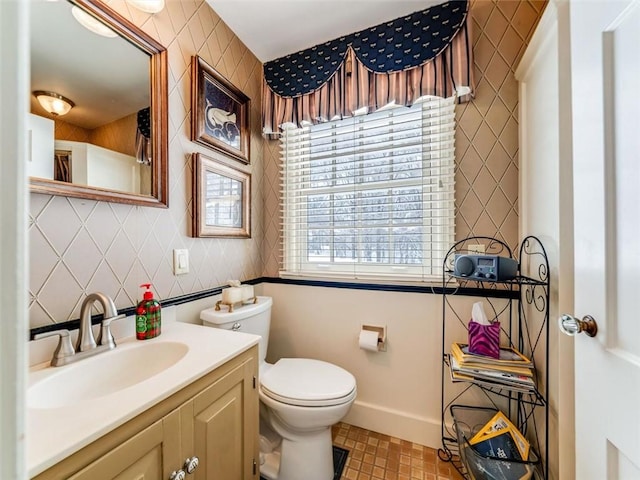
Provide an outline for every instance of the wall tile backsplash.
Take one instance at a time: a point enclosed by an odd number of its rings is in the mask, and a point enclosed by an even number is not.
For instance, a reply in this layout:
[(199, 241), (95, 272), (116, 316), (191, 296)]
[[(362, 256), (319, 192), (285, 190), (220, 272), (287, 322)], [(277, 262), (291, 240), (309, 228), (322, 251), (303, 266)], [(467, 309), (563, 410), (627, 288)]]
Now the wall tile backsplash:
[[(78, 318), (80, 305), (87, 292), (101, 291), (113, 297), (118, 308), (131, 307), (141, 298), (140, 283), (152, 282), (159, 299), (205, 290), (223, 285), (231, 278), (246, 279), (259, 277), (263, 274), (262, 251), (263, 228), (262, 223), (262, 142), (260, 123), (262, 65), (204, 1), (167, 1), (165, 10), (155, 15), (144, 14), (121, 0), (112, 0), (109, 5), (164, 45), (168, 50), (169, 74), (169, 209), (153, 208), (37, 194), (30, 194), (29, 238), (30, 242), (30, 328)], [(192, 239), (189, 234), (192, 210), (191, 187), (191, 153), (196, 151), (215, 158), (216, 152), (190, 141), (190, 56), (198, 54), (251, 98), (251, 164), (245, 168), (252, 173), (252, 239)], [(174, 248), (188, 248), (190, 255), (190, 274), (174, 276), (172, 270)], [(241, 163), (228, 160), (236, 167)]]
[[(30, 323), (32, 328), (78, 318), (80, 304), (87, 293), (98, 290), (111, 295), (119, 308), (133, 306), (141, 296), (139, 284), (151, 281), (159, 299), (200, 291), (223, 285), (231, 278), (248, 279), (263, 276), (277, 276), (281, 252), (279, 196), (279, 146), (277, 141), (262, 141), (260, 122), (262, 65), (204, 1), (169, 0), (161, 14), (148, 15), (128, 6), (124, 0), (112, 0), (109, 5), (168, 48), (169, 76), (169, 210), (35, 194), (31, 194), (29, 231), (30, 243)], [(457, 108), (458, 129), (456, 135), (456, 229), (458, 238), (474, 235), (498, 236), (514, 247), (518, 242), (518, 89), (513, 73), (544, 8), (546, 1), (473, 0), (471, 7), (476, 83), (476, 99)], [(199, 152), (212, 157), (215, 153), (190, 141), (190, 56), (198, 54), (251, 98), (251, 163), (246, 169), (252, 173), (252, 239), (196, 239), (189, 236), (192, 210), (190, 153)], [(190, 255), (190, 274), (179, 276), (172, 275), (173, 248), (188, 248)]]

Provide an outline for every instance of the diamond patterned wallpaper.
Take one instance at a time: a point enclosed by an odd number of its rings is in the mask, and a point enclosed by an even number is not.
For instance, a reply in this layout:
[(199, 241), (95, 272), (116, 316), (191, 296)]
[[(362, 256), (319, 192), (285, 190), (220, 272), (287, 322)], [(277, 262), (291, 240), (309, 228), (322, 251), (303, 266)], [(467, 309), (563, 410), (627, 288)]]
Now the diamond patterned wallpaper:
[[(458, 106), (456, 115), (458, 122), (456, 136), (456, 238), (461, 239), (471, 235), (485, 235), (502, 239), (514, 249), (518, 243), (518, 88), (514, 72), (546, 4), (546, 0), (471, 0), (472, 29), (475, 60), (476, 95), (474, 101)], [(279, 146), (277, 141), (265, 142), (264, 157), (264, 252), (265, 276), (277, 276), (281, 247), (279, 232)]]
[(547, 2), (535, 1), (476, 0), (472, 5), (474, 57), (477, 88), (474, 101), (461, 105), (457, 111), (456, 154), (457, 161), (456, 182), (456, 238), (461, 239), (470, 235), (485, 235), (499, 238), (515, 249), (519, 241), (518, 222), (518, 88), (514, 72)]
[[(169, 69), (169, 127), (170, 209), (159, 209), (36, 194), (31, 194), (29, 226), (30, 248), (30, 327), (78, 318), (80, 304), (87, 293), (101, 291), (113, 297), (117, 307), (133, 306), (141, 297), (139, 284), (151, 281), (159, 299), (200, 291), (223, 285), (231, 278), (247, 279), (261, 276), (264, 269), (262, 261), (263, 215), (262, 183), (263, 173), (262, 159), (263, 143), (260, 133), (260, 115), (262, 72), (261, 64), (203, 0), (167, 0), (165, 9), (157, 15), (148, 15), (128, 6), (123, 0), (107, 2), (118, 12), (158, 40), (168, 49)], [(189, 237), (192, 208), (190, 153), (197, 152), (214, 157), (215, 152), (190, 141), (190, 57), (198, 54), (251, 98), (251, 164), (245, 169), (252, 173), (252, 239), (197, 239)], [(190, 253), (190, 274), (178, 276), (172, 275), (173, 248), (188, 248)], [(229, 160), (236, 167), (241, 164)]]

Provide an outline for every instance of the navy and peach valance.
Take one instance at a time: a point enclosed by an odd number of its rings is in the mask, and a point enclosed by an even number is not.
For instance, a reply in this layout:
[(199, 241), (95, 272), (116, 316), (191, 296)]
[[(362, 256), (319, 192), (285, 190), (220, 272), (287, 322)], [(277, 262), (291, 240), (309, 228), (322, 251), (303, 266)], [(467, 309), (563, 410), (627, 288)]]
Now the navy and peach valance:
[(366, 106), (371, 112), (393, 101), (397, 104), (411, 105), (417, 98), (425, 95), (450, 96), (462, 86), (472, 87), (472, 58), (470, 34), (468, 30), (468, 2), (451, 1), (354, 33), (266, 63), (264, 67), (263, 102), (263, 126), (265, 134), (273, 134), (282, 123), (293, 123), (298, 125), (303, 121), (317, 123), (337, 117), (350, 116), (356, 110)]

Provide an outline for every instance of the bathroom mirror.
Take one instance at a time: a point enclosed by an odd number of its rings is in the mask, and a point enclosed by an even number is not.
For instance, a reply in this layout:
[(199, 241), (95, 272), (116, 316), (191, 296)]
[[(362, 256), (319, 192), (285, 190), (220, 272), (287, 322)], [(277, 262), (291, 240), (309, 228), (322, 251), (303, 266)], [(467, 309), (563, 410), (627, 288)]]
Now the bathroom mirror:
[[(47, 2), (32, 1), (30, 14), (31, 38), (31, 92), (52, 92), (69, 100), (72, 107), (68, 113), (57, 115), (46, 110), (35, 95), (31, 95), (30, 136), (31, 145), (28, 166), (32, 192), (159, 207), (168, 207), (168, 121), (167, 50), (158, 42), (99, 0), (60, 0)], [(81, 17), (89, 17), (86, 26), (81, 23)]]

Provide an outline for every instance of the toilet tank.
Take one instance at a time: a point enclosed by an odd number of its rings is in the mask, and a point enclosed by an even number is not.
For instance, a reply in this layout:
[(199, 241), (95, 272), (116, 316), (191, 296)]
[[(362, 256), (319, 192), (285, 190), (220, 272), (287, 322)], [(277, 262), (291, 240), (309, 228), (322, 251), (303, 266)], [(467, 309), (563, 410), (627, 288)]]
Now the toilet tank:
[(201, 311), (200, 318), (205, 326), (232, 330), (259, 335), (261, 338), (259, 342), (259, 359), (260, 363), (265, 361), (268, 346), (272, 301), (272, 297), (258, 296), (256, 303), (244, 304), (240, 306), (234, 306), (233, 312), (229, 312), (227, 306), (221, 305), (220, 310), (216, 311), (214, 307)]

